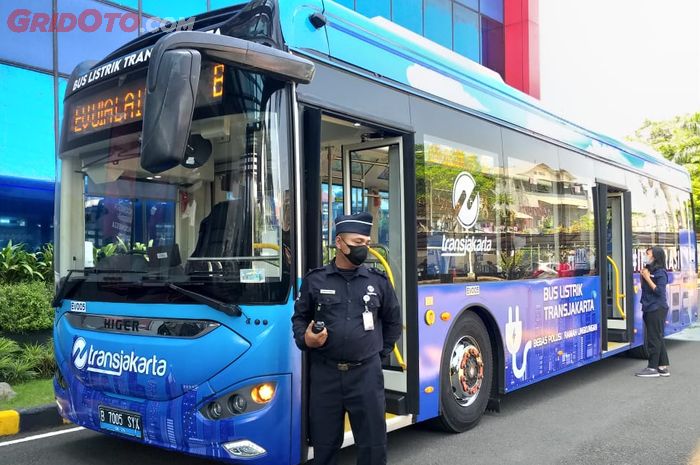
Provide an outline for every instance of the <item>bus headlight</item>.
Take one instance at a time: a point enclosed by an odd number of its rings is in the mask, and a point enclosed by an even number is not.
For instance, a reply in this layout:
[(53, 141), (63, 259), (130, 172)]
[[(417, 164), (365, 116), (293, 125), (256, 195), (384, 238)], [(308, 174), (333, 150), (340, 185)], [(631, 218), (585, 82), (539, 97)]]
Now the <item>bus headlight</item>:
[(235, 394), (229, 398), (228, 404), (229, 408), (232, 413), (237, 414), (244, 413), (248, 406), (248, 402), (243, 396), (238, 394)]
[(266, 408), (274, 398), (276, 394), (277, 382), (270, 381), (261, 384), (249, 385), (227, 393), (209, 401), (199, 408), (200, 413), (206, 418), (210, 420), (224, 420), (228, 418), (257, 411)]
[(223, 413), (223, 409), (220, 403), (216, 401), (209, 403), (208, 408), (209, 416), (213, 419), (217, 419), (221, 417)]
[(265, 383), (254, 387), (251, 391), (251, 396), (254, 401), (259, 404), (265, 404), (271, 401), (274, 396), (275, 392), (275, 385), (270, 383)]

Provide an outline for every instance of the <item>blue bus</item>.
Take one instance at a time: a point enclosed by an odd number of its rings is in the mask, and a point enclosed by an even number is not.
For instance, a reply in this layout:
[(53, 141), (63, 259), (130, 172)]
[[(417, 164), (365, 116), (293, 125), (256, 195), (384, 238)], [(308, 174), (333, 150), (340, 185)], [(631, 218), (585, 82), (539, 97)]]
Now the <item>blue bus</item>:
[(697, 321), (696, 246), (689, 175), (682, 167), (551, 114), (535, 100), (507, 86), (497, 74), (382, 18), (365, 18), (329, 0), (256, 0), (196, 17), (189, 30), (152, 32), (132, 41), (105, 58), (79, 64), (68, 81), (57, 171), (55, 345), (58, 368), (54, 385), (61, 416), (86, 428), (160, 447), (234, 463), (298, 464), (314, 457), (306, 429), (307, 377), (305, 356), (293, 345), (290, 319), (297, 290), (306, 271), (333, 259), (334, 215), (367, 210), (375, 216), (373, 265), (390, 274), (402, 303), (403, 333), (384, 371), (389, 431), (429, 419), (456, 433), (475, 426), (487, 407), (495, 408), (506, 393), (624, 351), (644, 354), (644, 333), (639, 305), (641, 256), (649, 245), (666, 249), (670, 276), (668, 334)]

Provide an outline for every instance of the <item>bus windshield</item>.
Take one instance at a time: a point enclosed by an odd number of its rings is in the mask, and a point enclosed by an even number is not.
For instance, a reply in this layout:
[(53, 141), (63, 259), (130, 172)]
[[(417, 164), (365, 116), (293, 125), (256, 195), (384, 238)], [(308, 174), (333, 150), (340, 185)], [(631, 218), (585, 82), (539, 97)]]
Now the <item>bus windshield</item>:
[(59, 271), (81, 281), (67, 297), (78, 300), (175, 302), (186, 297), (173, 291), (173, 285), (229, 303), (267, 303), (285, 300), (289, 291), (291, 200), (284, 84), (263, 74), (214, 63), (204, 63), (186, 155), (179, 166), (155, 175), (141, 167), (139, 156), (145, 70), (116, 78), (95, 89), (79, 92), (66, 100), (61, 166), (60, 248), (67, 251), (60, 256)]

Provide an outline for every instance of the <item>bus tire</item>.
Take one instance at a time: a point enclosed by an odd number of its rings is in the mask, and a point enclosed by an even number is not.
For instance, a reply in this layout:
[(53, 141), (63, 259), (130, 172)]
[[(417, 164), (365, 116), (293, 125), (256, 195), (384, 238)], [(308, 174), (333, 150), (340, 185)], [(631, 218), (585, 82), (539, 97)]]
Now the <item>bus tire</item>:
[(467, 311), (461, 316), (452, 329), (443, 350), (440, 375), (440, 414), (437, 424), (445, 431), (459, 433), (473, 428), (480, 420), (487, 406), (492, 388), (494, 368), (492, 348), (487, 329), (481, 319), (474, 312)]

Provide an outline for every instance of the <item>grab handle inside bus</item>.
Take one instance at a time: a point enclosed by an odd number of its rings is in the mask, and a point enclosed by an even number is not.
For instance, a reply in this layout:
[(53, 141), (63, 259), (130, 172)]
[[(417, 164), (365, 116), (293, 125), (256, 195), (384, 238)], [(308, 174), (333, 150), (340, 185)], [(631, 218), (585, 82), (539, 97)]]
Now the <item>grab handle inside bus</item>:
[[(385, 258), (378, 252), (370, 247), (369, 246), (369, 251), (381, 264), (383, 266), (392, 285), (395, 287), (394, 277), (391, 268)], [(402, 369), (405, 370), (407, 366), (398, 348), (397, 344), (394, 344), (393, 353)]]
[(607, 259), (611, 264), (613, 268), (615, 288), (614, 293), (614, 298), (618, 312), (621, 314), (623, 319), (626, 319), (626, 315), (621, 302), (625, 298), (625, 294), (620, 292), (621, 284), (621, 277), (619, 268), (615, 261), (609, 256), (607, 256)]

